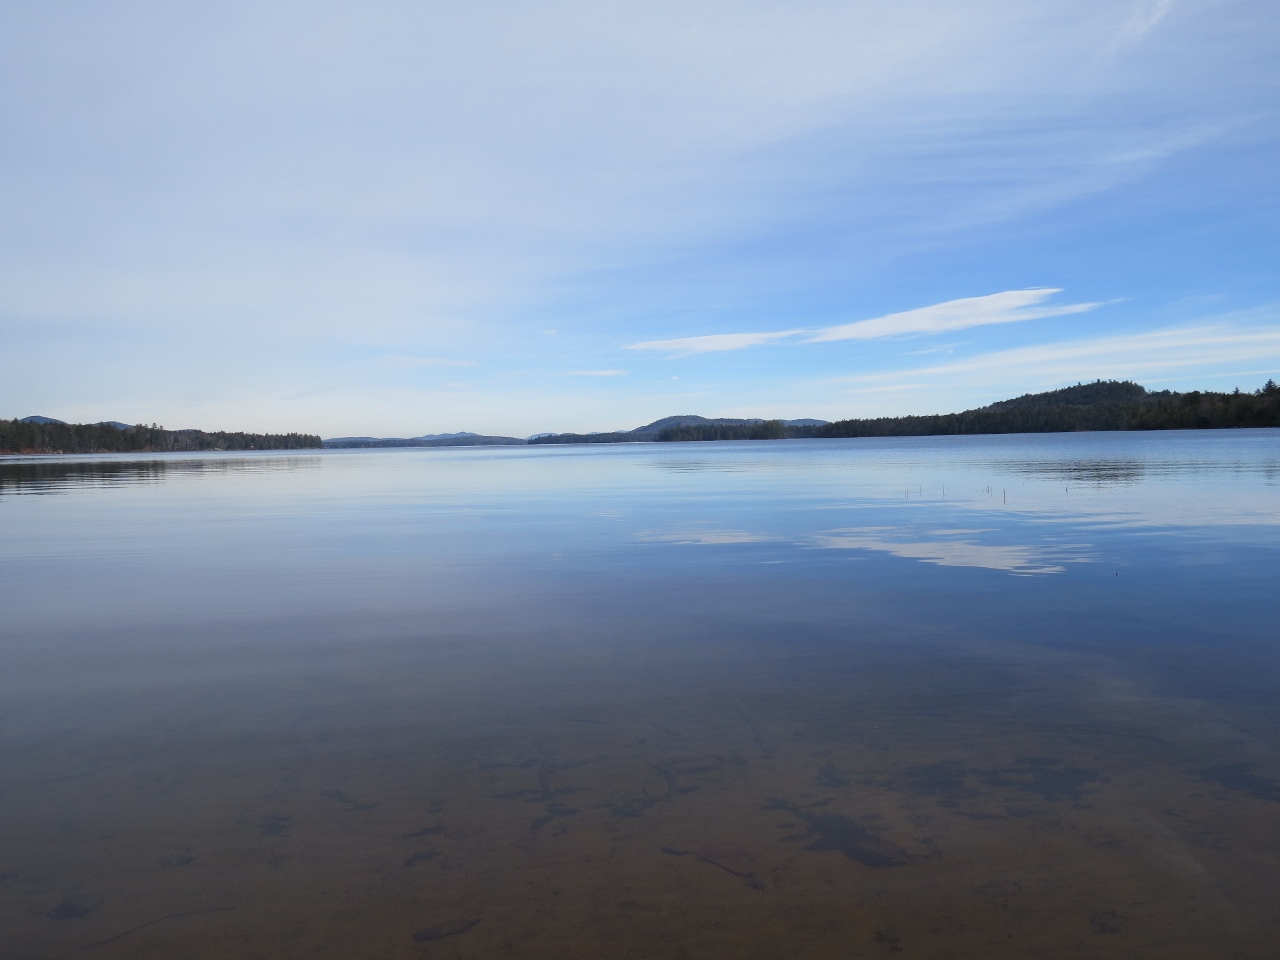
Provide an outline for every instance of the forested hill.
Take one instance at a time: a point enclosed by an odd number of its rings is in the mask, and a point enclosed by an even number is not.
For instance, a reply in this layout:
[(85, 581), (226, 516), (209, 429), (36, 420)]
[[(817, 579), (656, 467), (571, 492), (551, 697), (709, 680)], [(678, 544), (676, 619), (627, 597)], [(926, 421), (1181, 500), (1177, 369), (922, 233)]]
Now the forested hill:
[(265, 450), (319, 448), (322, 444), (321, 437), (296, 433), (284, 434), (254, 434), (239, 432), (208, 432), (196, 430), (166, 430), (160, 427), (140, 425), (122, 428), (111, 424), (80, 424), (24, 422), (19, 420), (0, 420), (0, 454), (96, 453), (111, 452), (179, 452), (229, 450)]
[(1133, 382), (1102, 381), (1001, 401), (977, 409), (951, 414), (840, 421), (803, 431), (789, 431), (793, 436), (830, 437), (894, 436), (1184, 429), (1203, 429), (1253, 427), (1280, 427), (1280, 389), (1270, 379), (1264, 387), (1252, 393), (1235, 393), (1150, 391)]
[(812, 419), (780, 420), (718, 418), (710, 419), (695, 415), (678, 415), (666, 417), (633, 430), (593, 434), (543, 434), (529, 439), (530, 444), (556, 444), (657, 442), (719, 440), (760, 440), (814, 435), (804, 430), (827, 425), (827, 421)]

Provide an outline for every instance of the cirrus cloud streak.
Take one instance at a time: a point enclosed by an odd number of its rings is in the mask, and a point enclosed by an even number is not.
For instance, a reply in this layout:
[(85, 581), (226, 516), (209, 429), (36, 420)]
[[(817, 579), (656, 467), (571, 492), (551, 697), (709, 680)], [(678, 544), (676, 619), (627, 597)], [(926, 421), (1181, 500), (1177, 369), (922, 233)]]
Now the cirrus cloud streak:
[(1044, 302), (1054, 295), (1062, 292), (1061, 288), (1030, 288), (948, 301), (921, 308), (888, 314), (875, 318), (813, 330), (797, 329), (769, 332), (717, 334), (628, 344), (625, 349), (666, 351), (675, 357), (712, 352), (737, 350), (804, 336), (803, 344), (925, 335), (1087, 312), (1102, 304), (1095, 302), (1050, 306)]
[(811, 343), (882, 338), (911, 335), (923, 335), (1086, 312), (1102, 305), (1098, 303), (1082, 303), (1054, 306), (1043, 305), (1044, 300), (1063, 291), (1059, 288), (1034, 288), (1002, 292), (984, 296), (958, 299), (922, 308), (886, 315), (878, 318), (825, 328), (804, 342)]
[(666, 340), (642, 342), (626, 345), (625, 349), (642, 350), (658, 350), (670, 352), (675, 356), (684, 356), (703, 353), (737, 350), (773, 342), (803, 334), (805, 330), (793, 330), (770, 332), (718, 334)]

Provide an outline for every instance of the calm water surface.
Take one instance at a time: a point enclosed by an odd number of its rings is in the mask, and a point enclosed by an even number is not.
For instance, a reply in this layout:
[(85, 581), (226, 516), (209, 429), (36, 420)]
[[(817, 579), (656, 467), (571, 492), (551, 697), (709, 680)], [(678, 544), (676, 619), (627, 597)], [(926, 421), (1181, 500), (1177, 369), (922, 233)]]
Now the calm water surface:
[(1277, 958), (1280, 936), (1280, 430), (1171, 433), (23, 459), (0, 461), (0, 927), (4, 958), (879, 958)]

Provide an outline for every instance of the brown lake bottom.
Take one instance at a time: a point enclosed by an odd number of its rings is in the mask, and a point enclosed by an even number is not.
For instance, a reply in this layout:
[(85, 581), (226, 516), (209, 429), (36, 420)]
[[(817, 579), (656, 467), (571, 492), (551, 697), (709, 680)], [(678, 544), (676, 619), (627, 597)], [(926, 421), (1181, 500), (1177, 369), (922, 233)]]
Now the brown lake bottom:
[[(1271, 957), (1280, 936), (1274, 893), (1280, 874), (1280, 786), (1250, 759), (1271, 731), (1220, 703), (1162, 695), (1131, 665), (1103, 656), (927, 633), (799, 639), (784, 621), (716, 638), (697, 625), (656, 619), (576, 624), (573, 632), (481, 637), (426, 635), (274, 648), (244, 637), (217, 661), (194, 664), (151, 649), (115, 650), (115, 670), (188, 672), (147, 690), (101, 690), (78, 703), (51, 738), (23, 730), (7, 744), (0, 917), (11, 957), (1064, 957)], [(131, 696), (112, 710), (100, 697)]]

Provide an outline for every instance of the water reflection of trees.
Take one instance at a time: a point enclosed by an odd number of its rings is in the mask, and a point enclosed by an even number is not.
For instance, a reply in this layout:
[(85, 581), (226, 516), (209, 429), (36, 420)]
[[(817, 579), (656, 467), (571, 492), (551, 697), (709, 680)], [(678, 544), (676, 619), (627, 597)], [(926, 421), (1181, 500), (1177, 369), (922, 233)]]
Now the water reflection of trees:
[(1103, 486), (1135, 484), (1149, 479), (1229, 474), (1260, 475), (1272, 482), (1280, 473), (1280, 460), (1255, 461), (1202, 459), (1198, 460), (1157, 458), (1145, 459), (1113, 458), (1101, 459), (1091, 458), (1070, 460), (1002, 461), (998, 466), (1018, 475), (1040, 480), (1051, 480)]
[(1008, 465), (1013, 473), (1039, 480), (1053, 480), (1103, 486), (1137, 484), (1147, 477), (1150, 463), (1132, 459), (1120, 459), (1100, 460), (1085, 460), (1041, 461), (1021, 462)]
[(718, 460), (664, 460), (652, 461), (649, 465), (662, 471), (677, 473), (701, 473), (708, 472), (715, 473), (728, 472), (735, 473), (752, 471), (767, 465), (762, 461), (738, 461), (726, 459)]
[(220, 475), (231, 473), (273, 473), (315, 469), (320, 466), (320, 458), (315, 456), (237, 457), (200, 458), (115, 461), (36, 461), (0, 463), (0, 495), (67, 493), (80, 488), (157, 483), (183, 476)]

